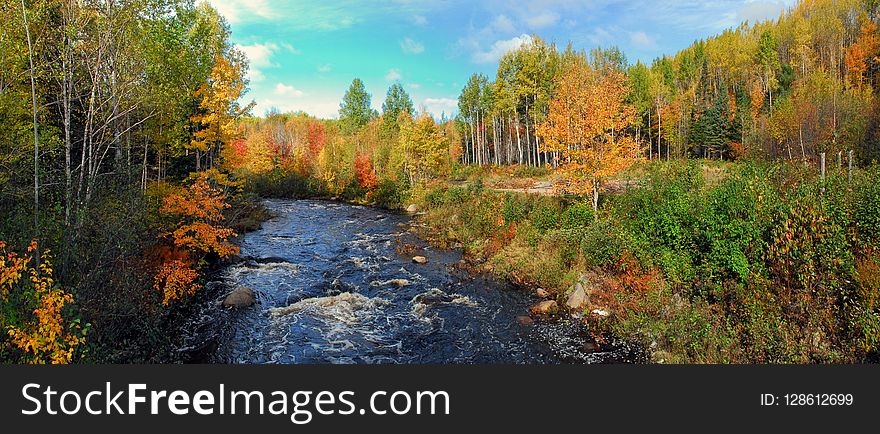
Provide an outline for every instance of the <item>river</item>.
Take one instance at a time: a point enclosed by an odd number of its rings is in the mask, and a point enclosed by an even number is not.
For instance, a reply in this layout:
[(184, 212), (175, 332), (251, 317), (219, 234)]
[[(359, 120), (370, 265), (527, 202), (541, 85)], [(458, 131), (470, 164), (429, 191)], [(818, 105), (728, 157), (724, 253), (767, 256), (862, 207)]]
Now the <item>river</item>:
[[(275, 217), (265, 222), (260, 229), (242, 236), (240, 260), (222, 270), (208, 287), (209, 298), (203, 301), (199, 312), (185, 329), (185, 343), (179, 350), (188, 361), (255, 364), (396, 363), (419, 364), (465, 363), (472, 364), (505, 363), (615, 363), (639, 361), (638, 352), (622, 344), (599, 349), (580, 320), (522, 321), (530, 306), (541, 300), (531, 293), (487, 275), (469, 273), (463, 269), (461, 251), (434, 249), (408, 229), (411, 223), (409, 216), (375, 208), (318, 200), (267, 200), (265, 204)], [(221, 307), (223, 296), (231, 289), (243, 286), (254, 289), (258, 302), (252, 307), (233, 309)], [(427, 257), (427, 265), (412, 262), (413, 254)]]

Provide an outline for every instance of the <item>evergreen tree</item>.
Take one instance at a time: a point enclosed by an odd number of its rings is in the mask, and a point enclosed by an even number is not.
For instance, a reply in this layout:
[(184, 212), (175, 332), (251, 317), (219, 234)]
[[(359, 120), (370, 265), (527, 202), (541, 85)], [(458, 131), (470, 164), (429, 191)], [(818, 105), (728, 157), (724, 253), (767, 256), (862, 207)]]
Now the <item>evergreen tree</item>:
[(351, 134), (355, 132), (363, 126), (367, 124), (374, 115), (374, 111), (371, 107), (371, 95), (367, 93), (364, 84), (359, 78), (355, 78), (344, 96), (340, 106), (339, 115), (340, 130), (345, 134)]

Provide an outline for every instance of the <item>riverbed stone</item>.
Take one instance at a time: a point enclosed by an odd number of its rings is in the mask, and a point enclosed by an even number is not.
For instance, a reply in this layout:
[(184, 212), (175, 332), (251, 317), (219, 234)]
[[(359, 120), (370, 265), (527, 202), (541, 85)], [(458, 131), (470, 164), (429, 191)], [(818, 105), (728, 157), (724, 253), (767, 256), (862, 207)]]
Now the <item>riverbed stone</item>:
[(533, 325), (534, 321), (530, 316), (526, 315), (520, 315), (516, 317), (517, 321), (520, 325), (527, 326)]
[(256, 302), (254, 292), (251, 288), (242, 286), (237, 288), (227, 295), (223, 302), (223, 306), (230, 307), (239, 308), (251, 306)]
[(586, 308), (590, 305), (590, 297), (594, 289), (593, 282), (596, 280), (594, 275), (588, 273), (582, 275), (578, 280), (571, 288), (565, 305), (570, 309), (575, 310), (582, 310)]
[(542, 316), (552, 315), (558, 312), (558, 303), (554, 300), (545, 300), (533, 306), (529, 311), (534, 315), (544, 315)]
[(550, 293), (546, 290), (542, 288), (538, 288), (536, 291), (536, 296), (540, 298), (548, 298), (550, 295)]
[(417, 213), (419, 209), (418, 210), (418, 206), (414, 204), (410, 204), (406, 209), (407, 212), (410, 213)]
[(414, 256), (411, 261), (417, 264), (426, 264), (428, 261), (426, 257), (422, 256)]

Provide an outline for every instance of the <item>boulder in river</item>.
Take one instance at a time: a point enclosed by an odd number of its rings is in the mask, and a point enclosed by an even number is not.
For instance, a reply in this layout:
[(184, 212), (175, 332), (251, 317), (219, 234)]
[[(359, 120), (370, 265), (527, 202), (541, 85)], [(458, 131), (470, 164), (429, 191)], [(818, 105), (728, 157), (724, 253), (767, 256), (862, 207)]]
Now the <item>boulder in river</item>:
[(529, 311), (534, 315), (541, 315), (545, 316), (550, 315), (557, 313), (558, 309), (558, 303), (554, 300), (545, 300), (533, 306)]
[(537, 297), (542, 298), (548, 298), (550, 295), (548, 291), (542, 288), (538, 288), (535, 293)]
[(526, 315), (520, 315), (516, 317), (517, 321), (520, 325), (527, 326), (533, 325), (534, 321), (530, 316)]
[(412, 261), (417, 264), (426, 264), (428, 261), (426, 257), (422, 256), (416, 256), (412, 258)]
[(223, 301), (223, 306), (239, 308), (251, 306), (255, 303), (255, 298), (254, 291), (250, 288), (242, 286), (232, 291)]
[(419, 209), (418, 210), (418, 206), (414, 204), (410, 204), (406, 209), (406, 212), (411, 213), (417, 213)]
[(590, 305), (590, 298), (595, 289), (593, 282), (597, 281), (597, 276), (593, 273), (588, 273), (581, 276), (578, 281), (571, 289), (566, 303), (567, 307), (574, 310), (582, 310), (586, 308)]

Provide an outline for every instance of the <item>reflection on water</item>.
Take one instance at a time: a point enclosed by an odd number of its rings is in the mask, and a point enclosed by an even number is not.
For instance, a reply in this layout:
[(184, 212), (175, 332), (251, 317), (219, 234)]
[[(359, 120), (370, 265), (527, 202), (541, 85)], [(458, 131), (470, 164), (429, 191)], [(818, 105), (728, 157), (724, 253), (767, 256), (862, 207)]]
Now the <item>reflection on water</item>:
[[(407, 222), (408, 217), (372, 208), (320, 201), (271, 200), (265, 205), (278, 216), (244, 237), (241, 245), (244, 261), (226, 268), (217, 284), (227, 289), (242, 286), (253, 288), (259, 302), (250, 308), (228, 311), (218, 307), (219, 298), (206, 304), (203, 314), (190, 328), (187, 351), (200, 346), (199, 342), (211, 340), (210, 354), (199, 356), (210, 361), (238, 363), (561, 363), (624, 362), (629, 358), (627, 350), (595, 351), (583, 327), (576, 322), (558, 321), (522, 325), (515, 318), (528, 312), (528, 307), (537, 301), (531, 294), (484, 276), (471, 277), (455, 268), (461, 259), (460, 252), (434, 250), (410, 233), (401, 233), (399, 225)], [(399, 255), (395, 247), (413, 243), (430, 262), (423, 265), (413, 263), (410, 256)]]

